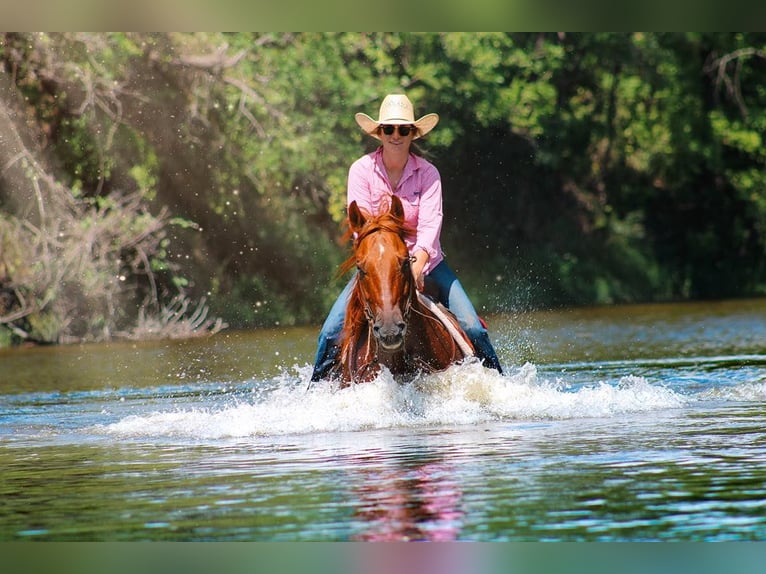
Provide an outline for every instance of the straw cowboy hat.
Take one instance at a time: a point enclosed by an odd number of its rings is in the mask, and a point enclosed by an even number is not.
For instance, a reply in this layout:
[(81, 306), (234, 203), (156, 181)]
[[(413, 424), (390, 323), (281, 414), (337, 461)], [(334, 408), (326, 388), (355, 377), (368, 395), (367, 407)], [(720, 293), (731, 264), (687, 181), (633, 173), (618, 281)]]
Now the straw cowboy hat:
[(424, 136), (436, 126), (439, 120), (438, 114), (434, 113), (427, 114), (415, 121), (412, 103), (406, 95), (396, 94), (389, 94), (384, 99), (380, 107), (378, 121), (361, 112), (355, 114), (355, 120), (365, 132), (375, 138), (380, 139), (377, 130), (380, 125), (414, 125), (417, 129), (414, 139)]

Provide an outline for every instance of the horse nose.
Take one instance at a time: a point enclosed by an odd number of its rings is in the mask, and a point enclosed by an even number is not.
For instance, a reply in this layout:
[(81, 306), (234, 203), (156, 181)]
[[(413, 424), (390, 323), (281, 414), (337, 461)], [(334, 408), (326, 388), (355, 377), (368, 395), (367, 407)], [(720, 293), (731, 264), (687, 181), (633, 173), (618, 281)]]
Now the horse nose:
[(385, 350), (396, 350), (400, 348), (404, 341), (404, 335), (406, 328), (406, 323), (402, 321), (392, 322), (376, 321), (373, 327), (374, 334)]

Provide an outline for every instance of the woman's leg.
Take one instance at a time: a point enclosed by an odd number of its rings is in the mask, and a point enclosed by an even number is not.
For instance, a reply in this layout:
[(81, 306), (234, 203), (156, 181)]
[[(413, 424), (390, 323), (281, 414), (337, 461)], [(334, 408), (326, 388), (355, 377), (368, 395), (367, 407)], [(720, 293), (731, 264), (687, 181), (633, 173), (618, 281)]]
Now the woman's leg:
[(441, 261), (426, 277), (425, 281), (430, 283), (437, 289), (439, 301), (447, 307), (456, 317), (459, 323), (474, 345), (477, 355), (487, 367), (493, 368), (502, 374), (502, 370), (499, 360), (486, 330), (466, 293), (457, 277), (445, 261)]
[(347, 284), (334, 303), (320, 331), (318, 338), (318, 346), (315, 358), (314, 370), (310, 381), (318, 381), (327, 377), (332, 367), (336, 364), (340, 348), (338, 344), (338, 339), (344, 323), (346, 307), (353, 287), (355, 275)]

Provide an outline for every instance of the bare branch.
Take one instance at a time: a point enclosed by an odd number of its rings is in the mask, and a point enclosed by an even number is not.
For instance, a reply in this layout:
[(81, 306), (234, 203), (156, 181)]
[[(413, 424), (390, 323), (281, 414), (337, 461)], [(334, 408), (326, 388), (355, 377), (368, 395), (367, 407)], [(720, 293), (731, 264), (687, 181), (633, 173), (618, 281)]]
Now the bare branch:
[[(737, 105), (743, 117), (747, 118), (749, 114), (748, 109), (743, 99), (741, 88), (741, 74), (743, 63), (747, 58), (756, 57), (766, 60), (766, 50), (752, 48), (743, 48), (713, 59), (703, 67), (704, 72), (711, 75), (715, 74), (716, 80), (715, 79), (716, 91), (721, 84), (725, 85), (727, 92)], [(733, 79), (728, 72), (728, 66), (732, 61), (736, 62)]]
[(195, 55), (183, 55), (178, 58), (176, 62), (187, 66), (207, 71), (217, 75), (225, 69), (231, 68), (237, 65), (246, 55), (246, 51), (242, 50), (232, 55), (226, 54), (229, 48), (228, 44), (223, 44), (211, 54)]

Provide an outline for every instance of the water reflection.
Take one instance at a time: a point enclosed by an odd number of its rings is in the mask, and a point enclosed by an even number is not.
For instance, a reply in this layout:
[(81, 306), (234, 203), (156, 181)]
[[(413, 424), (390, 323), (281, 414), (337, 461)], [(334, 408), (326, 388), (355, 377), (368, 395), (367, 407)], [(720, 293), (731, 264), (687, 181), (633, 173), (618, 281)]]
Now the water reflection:
[(376, 465), (361, 471), (355, 479), (354, 495), (359, 500), (354, 516), (360, 523), (360, 531), (351, 538), (357, 541), (455, 541), (460, 533), (464, 512), (461, 506), (463, 493), (459, 482), (456, 478), (456, 467), (437, 458), (416, 464), (405, 460), (393, 461), (393, 465)]

